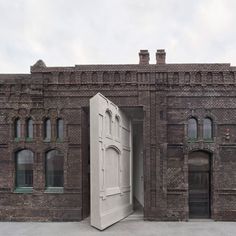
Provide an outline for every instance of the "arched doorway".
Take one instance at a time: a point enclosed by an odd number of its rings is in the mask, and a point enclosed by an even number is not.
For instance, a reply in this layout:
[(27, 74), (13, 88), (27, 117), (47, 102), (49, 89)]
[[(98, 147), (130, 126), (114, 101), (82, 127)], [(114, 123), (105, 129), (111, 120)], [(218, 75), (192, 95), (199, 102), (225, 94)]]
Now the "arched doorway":
[(188, 173), (189, 193), (189, 218), (211, 218), (211, 166), (210, 155), (208, 152), (200, 151), (196, 151), (189, 154), (188, 165), (188, 169), (189, 169)]

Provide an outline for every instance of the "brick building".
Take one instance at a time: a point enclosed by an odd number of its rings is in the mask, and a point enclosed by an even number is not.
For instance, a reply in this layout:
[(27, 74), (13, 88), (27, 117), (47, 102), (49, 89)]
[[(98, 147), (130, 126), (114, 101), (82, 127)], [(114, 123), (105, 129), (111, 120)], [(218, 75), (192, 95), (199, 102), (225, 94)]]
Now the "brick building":
[(235, 76), (236, 68), (228, 64), (167, 64), (165, 50), (156, 50), (156, 64), (149, 64), (149, 51), (141, 50), (139, 54), (139, 64), (113, 65), (76, 65), (72, 67), (48, 67), (40, 60), (32, 66), (30, 74), (0, 74), (0, 83), (0, 218), (3, 222), (7, 220), (26, 221), (79, 221), (88, 216), (90, 211), (90, 117), (89, 100), (99, 92), (114, 103), (132, 120), (133, 176), (132, 190), (135, 202), (143, 207), (144, 220), (187, 220), (191, 218), (210, 218), (216, 220), (236, 220), (236, 80)]

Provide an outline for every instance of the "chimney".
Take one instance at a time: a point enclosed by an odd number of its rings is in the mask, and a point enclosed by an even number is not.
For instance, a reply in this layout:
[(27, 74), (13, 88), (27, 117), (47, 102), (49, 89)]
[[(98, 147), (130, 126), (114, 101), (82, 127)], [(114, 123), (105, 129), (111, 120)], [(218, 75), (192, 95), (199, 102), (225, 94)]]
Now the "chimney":
[(139, 55), (139, 64), (142, 65), (148, 65), (149, 63), (149, 61), (150, 59), (148, 50), (140, 50)]
[(166, 62), (166, 53), (164, 49), (158, 49), (156, 53), (156, 64), (165, 64)]

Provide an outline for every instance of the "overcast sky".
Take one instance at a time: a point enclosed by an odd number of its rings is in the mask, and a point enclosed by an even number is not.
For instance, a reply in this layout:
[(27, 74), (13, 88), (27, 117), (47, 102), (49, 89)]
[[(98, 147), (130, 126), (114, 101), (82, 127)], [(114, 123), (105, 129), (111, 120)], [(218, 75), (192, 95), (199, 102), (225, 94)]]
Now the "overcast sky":
[(0, 73), (28, 73), (31, 65), (39, 59), (43, 59), (47, 66), (73, 66), (77, 64), (128, 64), (138, 63), (138, 53), (140, 49), (148, 49), (150, 53), (151, 63), (155, 63), (155, 53), (158, 48), (167, 49), (167, 63), (195, 63), (199, 62), (230, 63), (236, 66), (236, 0), (231, 0), (0, 0)]

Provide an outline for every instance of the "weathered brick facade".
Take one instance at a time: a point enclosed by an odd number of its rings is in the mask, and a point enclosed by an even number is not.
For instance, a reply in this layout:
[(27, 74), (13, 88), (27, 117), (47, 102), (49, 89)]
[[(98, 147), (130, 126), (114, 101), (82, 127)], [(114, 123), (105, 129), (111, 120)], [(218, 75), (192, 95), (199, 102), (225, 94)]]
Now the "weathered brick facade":
[[(211, 218), (217, 220), (236, 220), (236, 68), (226, 64), (165, 64), (165, 51), (159, 50), (156, 56), (158, 64), (149, 64), (149, 52), (141, 50), (140, 55), (140, 63), (129, 65), (77, 65), (73, 67), (47, 67), (41, 60), (32, 66), (30, 74), (0, 74), (0, 220), (35, 221), (78, 221), (89, 215), (89, 99), (99, 91), (119, 106), (127, 109), (142, 108), (144, 112), (143, 125), (144, 149), (144, 218), (152, 220), (188, 220), (189, 216), (188, 196), (188, 157), (190, 152), (198, 150), (208, 152), (211, 156)], [(45, 192), (45, 151), (56, 148), (60, 150), (64, 157), (64, 188), (63, 193)], [(34, 152), (33, 193), (15, 193), (15, 152), (22, 149), (30, 149)], [(187, 122), (190, 116), (197, 117), (199, 134), (197, 140), (190, 142), (187, 137)], [(205, 141), (202, 137), (203, 118), (207, 116), (213, 120), (213, 141)], [(46, 117), (50, 117), (52, 124), (52, 138), (50, 142), (45, 142), (43, 138), (43, 122)], [(34, 121), (34, 138), (30, 140), (25, 139), (25, 120), (30, 116)], [(55, 137), (56, 129), (55, 123), (58, 116), (64, 120), (64, 140), (59, 142)], [(13, 124), (16, 117), (21, 119), (22, 137), (18, 140), (14, 139)]]

